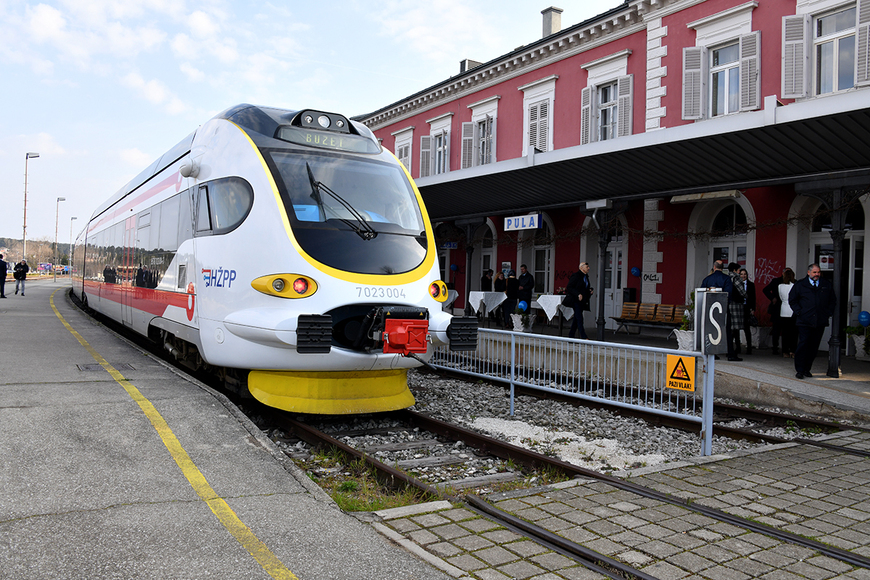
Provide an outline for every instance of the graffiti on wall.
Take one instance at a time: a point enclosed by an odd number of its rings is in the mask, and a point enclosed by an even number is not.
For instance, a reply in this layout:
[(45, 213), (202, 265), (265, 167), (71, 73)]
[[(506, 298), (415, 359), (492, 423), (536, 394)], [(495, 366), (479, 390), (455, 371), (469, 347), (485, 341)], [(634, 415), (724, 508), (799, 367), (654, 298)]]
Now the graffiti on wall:
[(759, 258), (756, 260), (755, 275), (755, 280), (756, 284), (766, 285), (773, 279), (780, 276), (783, 269), (781, 261), (765, 258)]

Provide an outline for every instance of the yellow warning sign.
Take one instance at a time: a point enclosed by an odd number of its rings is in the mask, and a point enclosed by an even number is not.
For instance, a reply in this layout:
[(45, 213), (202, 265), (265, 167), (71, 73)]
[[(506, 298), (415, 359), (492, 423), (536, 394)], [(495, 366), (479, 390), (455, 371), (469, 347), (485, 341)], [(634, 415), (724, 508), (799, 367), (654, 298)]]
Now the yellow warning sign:
[(666, 372), (667, 387), (687, 391), (695, 391), (695, 358), (672, 355), (667, 355)]

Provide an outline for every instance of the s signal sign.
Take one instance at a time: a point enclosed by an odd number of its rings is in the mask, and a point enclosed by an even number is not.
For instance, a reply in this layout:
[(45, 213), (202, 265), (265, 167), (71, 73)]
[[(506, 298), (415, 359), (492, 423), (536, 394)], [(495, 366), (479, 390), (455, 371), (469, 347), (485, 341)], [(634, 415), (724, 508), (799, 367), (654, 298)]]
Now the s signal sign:
[(695, 358), (672, 355), (667, 355), (666, 372), (666, 383), (668, 388), (693, 392), (695, 389)]

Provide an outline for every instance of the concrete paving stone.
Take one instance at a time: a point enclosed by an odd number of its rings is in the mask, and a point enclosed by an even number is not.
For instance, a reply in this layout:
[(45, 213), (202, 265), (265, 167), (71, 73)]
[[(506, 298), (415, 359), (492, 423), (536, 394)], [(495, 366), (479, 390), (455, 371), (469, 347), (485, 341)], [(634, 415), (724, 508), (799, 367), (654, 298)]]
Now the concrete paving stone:
[(523, 580), (545, 572), (544, 570), (526, 561), (519, 561), (497, 567), (497, 569), (515, 579), (519, 580)]
[(547, 570), (556, 571), (576, 565), (576, 561), (555, 552), (549, 552), (527, 558), (536, 564)]
[(687, 532), (690, 535), (698, 538), (707, 542), (712, 542), (720, 540), (724, 538), (724, 536), (706, 528), (702, 529), (698, 529)]
[(584, 546), (601, 554), (611, 556), (625, 550), (625, 547), (618, 544), (607, 538), (599, 538), (583, 543)]
[(754, 484), (757, 486), (769, 486), (775, 483), (776, 480), (757, 473), (753, 474), (744, 476), (745, 480)]
[(768, 551), (798, 560), (805, 560), (818, 554), (814, 550), (805, 547), (787, 543), (782, 543), (774, 547)]
[(681, 532), (664, 538), (662, 540), (684, 550), (693, 550), (705, 544), (707, 542), (690, 534)]
[(589, 513), (582, 511), (576, 511), (574, 512), (569, 512), (562, 515), (561, 518), (576, 524), (581, 525), (593, 521), (600, 519), (599, 517)]
[(534, 522), (539, 526), (553, 532), (557, 532), (574, 526), (575, 524), (559, 517), (552, 517)]
[(474, 533), (480, 533), (500, 528), (502, 527), (498, 524), (485, 518), (478, 517), (480, 518), (460, 522), (459, 525)]
[(516, 516), (531, 522), (536, 522), (543, 519), (550, 517), (550, 514), (539, 509), (535, 507), (527, 507), (527, 508), (513, 512)]
[(756, 553), (752, 557), (753, 560), (766, 564), (777, 570), (784, 569), (788, 566), (799, 560), (799, 559), (775, 552), (773, 549)]
[(857, 487), (844, 489), (826, 499), (835, 503), (848, 500), (853, 500), (853, 505), (857, 503), (870, 501), (870, 494), (860, 490), (868, 489), (866, 483)]
[(745, 541), (741, 538), (733, 538), (728, 538), (716, 543), (717, 546), (736, 553), (742, 556), (748, 556), (761, 550), (759, 547), (749, 542)]
[(861, 546), (866, 546), (870, 545), (870, 536), (864, 533), (858, 532), (853, 529), (844, 529), (834, 533), (833, 535), (855, 543)]
[(814, 566), (839, 574), (844, 573), (852, 569), (852, 566), (846, 563), (831, 557), (822, 555), (820, 555), (815, 557), (807, 559), (805, 562)]
[(589, 513), (598, 517), (602, 519), (613, 517), (621, 513), (608, 507), (602, 506), (589, 509)]
[(647, 522), (658, 522), (673, 516), (671, 516), (658, 509), (659, 505), (655, 507), (646, 509), (634, 513), (631, 515)]
[(759, 514), (768, 515), (774, 514), (777, 510), (774, 508), (764, 504), (757, 502), (753, 502), (743, 506), (745, 509), (750, 510)]
[(670, 529), (654, 524), (647, 524), (647, 525), (636, 528), (633, 531), (649, 538), (653, 540), (662, 538), (672, 534)]
[(523, 501), (528, 504), (533, 506), (542, 505), (540, 504), (550, 503), (552, 500), (549, 499), (540, 495), (531, 495), (524, 498)]
[(783, 530), (796, 535), (812, 538), (816, 538), (821, 535), (826, 535), (811, 527), (802, 524), (793, 524), (782, 527)]
[(725, 536), (738, 536), (743, 534), (747, 531), (745, 529), (734, 525), (722, 522), (718, 522), (709, 527), (714, 532), (721, 534)]
[(648, 542), (650, 538), (635, 533), (631, 531), (627, 531), (610, 537), (610, 539), (620, 544), (631, 547)]
[(827, 580), (836, 574), (828, 570), (814, 566), (805, 562), (797, 562), (785, 569), (787, 571), (792, 572), (810, 580)]
[(786, 482), (777, 480), (770, 484), (770, 486), (784, 491), (793, 491), (797, 486)]
[(510, 580), (510, 577), (496, 570), (492, 569), (483, 569), (475, 572), (475, 576), (481, 580)]
[(545, 493), (546, 497), (559, 502), (571, 500), (576, 496), (565, 490), (551, 490)]
[(694, 550), (695, 553), (701, 556), (719, 564), (733, 560), (738, 559), (741, 555), (716, 545), (706, 545)]
[(509, 499), (511, 500), (499, 501), (494, 504), (498, 509), (509, 512), (513, 513), (519, 510), (525, 509), (529, 507), (529, 504), (523, 502), (515, 499)]
[(615, 558), (628, 565), (637, 568), (646, 565), (655, 560), (651, 557), (641, 552), (634, 550), (630, 550), (615, 555)]
[(736, 492), (732, 493), (723, 494), (716, 496), (715, 499), (722, 502), (732, 506), (741, 506), (752, 502), (742, 494)]
[(760, 514), (751, 510), (747, 509), (743, 507), (735, 506), (730, 506), (723, 509), (724, 512), (732, 515), (746, 519), (753, 519), (757, 518)]
[(836, 513), (830, 513), (826, 514), (823, 514), (814, 519), (832, 524), (840, 528), (849, 527), (856, 524), (855, 520), (843, 516)]
[(524, 558), (528, 558), (528, 557), (541, 554), (549, 550), (536, 542), (528, 540), (522, 540), (517, 542), (513, 542), (508, 544), (502, 544), (503, 548), (515, 553)]
[(799, 523), (804, 521), (808, 518), (799, 514), (792, 513), (788, 511), (779, 511), (773, 518), (789, 523)]
[(858, 521), (865, 521), (870, 519), (870, 512), (860, 510), (852, 508), (844, 508), (836, 510), (835, 514), (836, 513), (842, 516)]
[(599, 538), (596, 534), (584, 529), (580, 526), (576, 526), (576, 527), (564, 530), (559, 535), (578, 544), (585, 545), (589, 542)]
[[(626, 529), (621, 526), (615, 524), (608, 520), (598, 520), (584, 524), (585, 528), (601, 536), (605, 537), (623, 532)], [(640, 530), (639, 533), (643, 533)]]
[(528, 580), (562, 580), (562, 576), (554, 573), (547, 572), (543, 574), (532, 577)]
[(587, 510), (593, 507), (597, 507), (598, 504), (590, 501), (583, 498), (578, 498), (573, 499), (569, 500), (565, 500), (561, 502), (575, 510)]
[(481, 536), (473, 535), (452, 540), (452, 543), (463, 550), (470, 552), (494, 546), (493, 542)]
[[(798, 503), (788, 507), (782, 511), (787, 511), (788, 513), (795, 514), (807, 518), (814, 518), (819, 516), (828, 511), (835, 511), (833, 510), (824, 510), (808, 505), (810, 502), (805, 503)], [(836, 510), (836, 506), (834, 506)]]
[(559, 502), (550, 502), (552, 503), (543, 504), (539, 506), (540, 509), (550, 514), (554, 515), (558, 515), (572, 511), (574, 508), (566, 504)]
[(779, 545), (780, 541), (764, 534), (753, 532), (749, 532), (740, 536), (741, 540), (754, 545), (765, 550), (773, 547)]
[(443, 558), (448, 558), (453, 557), (466, 551), (449, 542), (440, 542), (432, 544), (426, 546), (426, 550), (431, 553)]
[(738, 570), (723, 565), (719, 565), (704, 571), (701, 575), (703, 577), (712, 580), (749, 580), (752, 576)]
[(466, 509), (462, 508), (455, 509), (439, 512), (439, 516), (440, 515), (449, 519), (454, 522), (462, 521), (481, 517)]
[(806, 580), (790, 572), (783, 570), (774, 570), (769, 573), (762, 576), (757, 580)]
[(692, 552), (682, 552), (668, 559), (668, 562), (677, 566), (688, 572), (695, 574), (699, 573), (716, 565), (715, 563)]
[(866, 558), (870, 558), (870, 546), (861, 546), (851, 551), (856, 554), (857, 554)]
[(564, 569), (559, 571), (559, 574), (568, 580), (609, 580), (608, 577), (596, 572), (582, 566), (575, 566), (575, 567)]
[(426, 528), (449, 523), (449, 520), (437, 514), (423, 514), (418, 516), (412, 516), (410, 519), (414, 522), (425, 528)]
[(664, 560), (683, 551), (683, 550), (671, 544), (661, 540), (654, 540), (650, 542), (636, 546), (636, 549), (659, 559)]
[(724, 565), (741, 571), (750, 575), (750, 577), (756, 578), (773, 570), (773, 568), (769, 565), (759, 561), (750, 556), (751, 557), (741, 558), (727, 562)]
[(433, 527), (428, 530), (444, 539), (449, 540), (469, 535), (470, 533), (468, 530), (456, 524), (448, 524), (446, 525)]
[(788, 510), (791, 506), (798, 505), (795, 502), (786, 500), (781, 497), (766, 497), (764, 500), (764, 504), (774, 509), (779, 510)]
[(855, 550), (861, 546), (853, 542), (835, 535), (827, 535), (825, 536), (815, 538), (817, 541), (832, 545), (838, 548), (846, 550)]
[(642, 509), (642, 507), (636, 503), (625, 501), (621, 501), (608, 505), (613, 509), (623, 512), (631, 513)]
[(404, 518), (390, 521), (386, 524), (394, 529), (398, 532), (403, 533), (421, 529), (419, 525), (407, 519)]
[(412, 531), (406, 534), (409, 539), (420, 545), (425, 546), (442, 540), (439, 537), (427, 530), (419, 530), (417, 531)]
[(747, 489), (742, 486), (736, 485), (734, 481), (731, 481), (721, 481), (712, 483), (708, 487), (715, 489), (723, 493), (731, 493), (740, 490)]
[(692, 502), (696, 503), (702, 506), (720, 510), (728, 509), (734, 507), (729, 504), (721, 501), (716, 498), (699, 498)]
[(853, 570), (843, 575), (851, 580), (870, 580), (870, 570), (863, 568), (857, 568)]
[(634, 515), (621, 515), (610, 519), (611, 522), (624, 528), (630, 530), (643, 525), (647, 525), (647, 521), (636, 517)]
[(660, 580), (681, 580), (690, 575), (683, 570), (667, 562), (660, 561), (645, 567), (641, 569), (641, 571), (657, 578)]
[(444, 559), (450, 564), (464, 571), (471, 572), (487, 567), (487, 564), (469, 554), (461, 554), (461, 555)]
[(512, 531), (505, 529), (500, 529), (498, 530), (489, 531), (479, 534), (483, 537), (495, 543), (499, 544), (517, 540), (521, 538), (522, 536)]
[(475, 556), (488, 564), (492, 566), (496, 566), (517, 560), (518, 556), (511, 552), (500, 546), (495, 546), (474, 552)]

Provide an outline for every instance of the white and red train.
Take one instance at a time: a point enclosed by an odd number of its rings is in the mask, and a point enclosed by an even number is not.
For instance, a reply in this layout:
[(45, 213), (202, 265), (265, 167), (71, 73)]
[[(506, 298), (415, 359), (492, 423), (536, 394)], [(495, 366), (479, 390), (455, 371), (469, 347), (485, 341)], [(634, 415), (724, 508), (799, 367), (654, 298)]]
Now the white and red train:
[(448, 344), (456, 351), (476, 348), (476, 319), (451, 316), (441, 310), (448, 292), (439, 275), (434, 234), (420, 194), (407, 171), (365, 126), (340, 115), (311, 110), (292, 111), (241, 104), (219, 114), (171, 149), (96, 210), (75, 244), (73, 292), (91, 308), (164, 345), (167, 350), (190, 367), (214, 369), (234, 389), (248, 392), (268, 406), (306, 413), (337, 414), (374, 412), (406, 408), (415, 402), (407, 386), (407, 369), (421, 365), (436, 345)]

